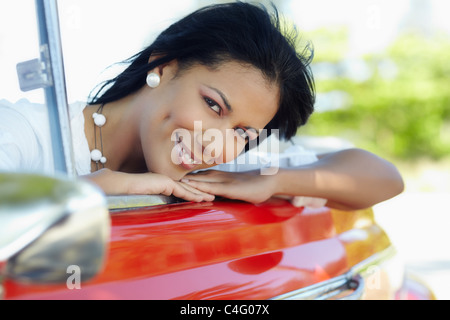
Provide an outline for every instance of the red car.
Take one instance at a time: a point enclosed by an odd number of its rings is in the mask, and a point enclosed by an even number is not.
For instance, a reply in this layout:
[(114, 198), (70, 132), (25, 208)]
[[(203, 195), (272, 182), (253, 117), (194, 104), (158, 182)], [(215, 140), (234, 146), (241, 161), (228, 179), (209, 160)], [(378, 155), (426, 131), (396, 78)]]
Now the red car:
[[(341, 211), (325, 207), (317, 208), (295, 207), (288, 200), (274, 199), (259, 205), (223, 199), (205, 203), (191, 203), (164, 196), (140, 196), (106, 197), (92, 186), (69, 177), (50, 177), (34, 175), (1, 173), (0, 178), (0, 295), (3, 299), (210, 299), (218, 300), (301, 299), (434, 299), (433, 294), (422, 284), (408, 277), (387, 235), (374, 219), (373, 210)], [(58, 66), (61, 62), (57, 45), (47, 40), (59, 38), (48, 26), (57, 25), (54, 1), (37, 1), (40, 22), (49, 33), (40, 39), (45, 49), (41, 61), (52, 66), (52, 84), (36, 81), (45, 88), (50, 113), (59, 111), (60, 121), (53, 130), (55, 136), (60, 138), (61, 150), (67, 150), (64, 132), (64, 75)], [(231, 305), (222, 313), (265, 313), (266, 305), (260, 304), (237, 309)], [(55, 165), (70, 168), (70, 159), (65, 152), (55, 152)], [(27, 77), (23, 75), (22, 84), (27, 87)], [(199, 312), (186, 307), (185, 313)], [(24, 64), (32, 69), (33, 63)]]
[[(318, 209), (298, 208), (285, 200), (277, 199), (258, 205), (224, 199), (209, 203), (161, 203), (175, 199), (160, 196), (114, 197), (109, 199), (109, 214), (106, 209), (104, 197), (90, 186), (69, 181), (30, 175), (2, 174), (0, 180), (2, 188), (15, 191), (2, 196), (0, 216), (2, 231), (0, 257), (5, 256), (4, 252), (17, 248), (4, 265), (3, 298), (10, 299), (334, 299), (429, 299), (434, 297), (425, 287), (404, 276), (402, 263), (397, 260), (388, 236), (376, 223), (371, 209), (356, 211), (340, 211), (323, 207)], [(47, 185), (47, 189), (32, 193), (29, 188), (34, 184)], [(14, 234), (17, 243), (3, 241), (9, 233)], [(76, 265), (81, 277), (90, 279), (76, 283)], [(40, 225), (32, 224), (34, 215), (44, 220)], [(36, 237), (21, 248), (21, 244), (32, 236)], [(13, 203), (17, 198), (21, 199), (20, 204)], [(25, 214), (29, 223), (22, 222)], [(11, 230), (15, 223), (20, 227)], [(46, 207), (53, 209), (42, 212)]]

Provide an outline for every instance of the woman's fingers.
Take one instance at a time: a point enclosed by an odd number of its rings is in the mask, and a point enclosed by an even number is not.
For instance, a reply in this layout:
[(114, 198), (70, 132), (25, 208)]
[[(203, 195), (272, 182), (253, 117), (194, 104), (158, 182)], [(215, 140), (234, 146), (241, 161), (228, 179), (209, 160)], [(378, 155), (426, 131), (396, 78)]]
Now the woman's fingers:
[(244, 173), (235, 174), (224, 172), (219, 174), (213, 174), (213, 176), (200, 176), (190, 175), (186, 177), (181, 181), (193, 187), (206, 193), (233, 199), (243, 200), (253, 203), (260, 203), (265, 201), (273, 195), (270, 186), (270, 182), (267, 177), (254, 175), (253, 173), (244, 174)]
[(204, 192), (193, 187), (185, 183), (179, 182), (175, 182), (176, 185), (173, 191), (173, 195), (184, 199), (190, 201), (200, 202), (203, 201), (213, 201), (215, 197), (214, 195)]
[(196, 189), (208, 194), (212, 194), (220, 196), (226, 196), (225, 192), (228, 188), (227, 187), (224, 183), (217, 182), (203, 181), (199, 181), (191, 179), (182, 179), (182, 182)]

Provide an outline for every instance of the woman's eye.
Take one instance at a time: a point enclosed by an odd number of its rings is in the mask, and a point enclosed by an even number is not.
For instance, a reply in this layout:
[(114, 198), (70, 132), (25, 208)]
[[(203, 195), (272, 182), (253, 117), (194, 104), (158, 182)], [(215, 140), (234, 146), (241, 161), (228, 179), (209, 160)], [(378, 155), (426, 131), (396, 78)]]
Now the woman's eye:
[(222, 111), (222, 108), (213, 100), (209, 98), (205, 97), (204, 99), (209, 107), (215, 112), (220, 115), (221, 115)]

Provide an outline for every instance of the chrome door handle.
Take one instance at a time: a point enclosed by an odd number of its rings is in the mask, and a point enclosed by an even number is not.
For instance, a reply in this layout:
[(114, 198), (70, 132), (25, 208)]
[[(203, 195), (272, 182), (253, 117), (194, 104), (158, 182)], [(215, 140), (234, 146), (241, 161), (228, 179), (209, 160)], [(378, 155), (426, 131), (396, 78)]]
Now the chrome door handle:
[(275, 297), (274, 300), (349, 300), (356, 300), (361, 299), (365, 288), (363, 277), (359, 274), (346, 274), (323, 282)]
[(347, 285), (348, 286), (348, 290), (352, 290), (349, 294), (338, 298), (337, 300), (359, 300), (361, 299), (364, 292), (365, 286), (364, 280), (361, 275), (357, 274), (352, 278), (349, 281)]
[(357, 300), (361, 299), (364, 292), (365, 287), (364, 280), (362, 276), (357, 274), (350, 278), (342, 285), (329, 292), (326, 293), (317, 298), (319, 300)]

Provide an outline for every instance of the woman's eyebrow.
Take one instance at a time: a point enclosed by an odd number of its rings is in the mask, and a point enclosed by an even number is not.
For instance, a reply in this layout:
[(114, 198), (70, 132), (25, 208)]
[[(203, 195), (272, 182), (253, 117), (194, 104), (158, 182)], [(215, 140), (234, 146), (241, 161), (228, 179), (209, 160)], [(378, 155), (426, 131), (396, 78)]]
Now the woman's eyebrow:
[[(210, 89), (216, 92), (220, 96), (224, 103), (226, 107), (229, 112), (232, 112), (233, 110), (231, 106), (228, 101), (228, 100), (223, 92), (216, 88), (210, 86), (206, 86)], [(249, 126), (245, 126), (247, 127), (243, 127), (247, 130), (254, 130), (259, 136), (258, 130), (257, 130), (254, 128)]]
[(208, 88), (209, 88), (214, 91), (220, 96), (224, 103), (228, 111), (231, 112), (233, 111), (233, 109), (229, 103), (228, 100), (223, 92), (216, 88), (208, 86)]
[[(214, 91), (222, 98), (223, 102), (227, 108), (228, 111), (232, 113), (233, 109), (228, 101), (228, 100), (224, 93), (218, 89), (213, 87), (207, 86), (210, 89)], [(257, 135), (259, 135), (258, 130), (254, 129), (256, 128), (245, 126), (247, 127), (242, 127), (245, 128), (247, 130), (254, 130)]]

